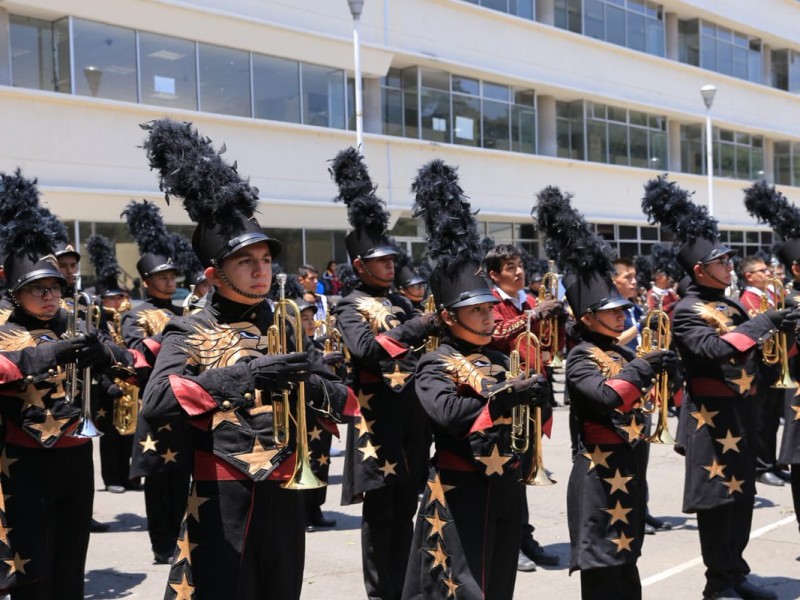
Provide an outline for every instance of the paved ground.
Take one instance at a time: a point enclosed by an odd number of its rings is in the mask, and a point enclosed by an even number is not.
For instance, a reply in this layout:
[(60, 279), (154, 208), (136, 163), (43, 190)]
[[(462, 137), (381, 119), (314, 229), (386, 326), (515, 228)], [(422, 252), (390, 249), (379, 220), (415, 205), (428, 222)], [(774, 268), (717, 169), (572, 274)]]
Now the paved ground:
[[(671, 522), (675, 529), (646, 538), (639, 567), (644, 587), (644, 598), (650, 600), (700, 598), (704, 580), (695, 517), (680, 512), (683, 481), (683, 461), (670, 447), (652, 446), (649, 473), (651, 512)], [(153, 599), (162, 598), (168, 567), (152, 565), (147, 536), (142, 492), (132, 492), (116, 495), (103, 491), (96, 456), (98, 491), (95, 497), (95, 516), (111, 525), (111, 532), (92, 535), (87, 566), (86, 599), (131, 598)], [(554, 439), (545, 444), (545, 464), (559, 483), (553, 487), (529, 488), (528, 499), (538, 541), (561, 556), (562, 566), (518, 575), (515, 599), (524, 600), (543, 597), (569, 599), (580, 597), (579, 575), (569, 577), (566, 568), (569, 544), (566, 522), (566, 483), (570, 468), (566, 407), (556, 410)], [(333, 458), (332, 475), (325, 512), (338, 520), (337, 529), (308, 535), (303, 598), (309, 600), (352, 599), (365, 598), (360, 573), (359, 506), (338, 507), (341, 488), (342, 458)], [(774, 589), (782, 600), (800, 598), (800, 538), (788, 487), (777, 488), (761, 485), (758, 490), (752, 536), (746, 555), (753, 571), (752, 581)]]

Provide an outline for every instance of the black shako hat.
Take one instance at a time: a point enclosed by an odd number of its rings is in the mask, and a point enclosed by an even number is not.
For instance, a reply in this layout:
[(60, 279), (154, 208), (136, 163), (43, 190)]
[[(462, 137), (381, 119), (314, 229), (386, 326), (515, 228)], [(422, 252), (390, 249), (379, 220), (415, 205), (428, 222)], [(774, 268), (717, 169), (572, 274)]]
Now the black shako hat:
[(427, 280), (420, 275), (409, 266), (401, 266), (396, 279), (398, 286), (404, 288), (414, 285), (425, 284)]
[(281, 254), (282, 243), (264, 233), (254, 216), (258, 201), (258, 189), (252, 186), (238, 174), (236, 163), (229, 165), (220, 157), (226, 150), (225, 144), (216, 152), (210, 139), (199, 134), (190, 123), (161, 119), (140, 126), (149, 133), (143, 145), (151, 168), (159, 172), (160, 180), (159, 186), (168, 202), (171, 195), (180, 197), (189, 216), (197, 225), (192, 237), (191, 244), (203, 267), (219, 266), (226, 257), (250, 245), (262, 242), (267, 243), (273, 260)]
[(437, 307), (451, 309), (488, 302), (495, 303), (500, 301), (492, 294), (491, 285), (484, 272), (482, 264), (483, 256), (475, 219), (468, 201), (459, 184), (457, 170), (440, 160), (434, 160), (422, 167), (412, 185), (412, 191), (415, 195), (414, 216), (422, 218), (425, 223), (429, 257), (436, 262), (430, 277), (429, 284)]
[(800, 209), (790, 202), (773, 186), (768, 185), (766, 181), (760, 180), (746, 189), (744, 202), (747, 210), (760, 223), (768, 223), (778, 237), (783, 240), (776, 250), (777, 257), (784, 265), (788, 272), (794, 264), (800, 262)]
[(331, 162), (329, 172), (339, 189), (339, 195), (333, 200), (345, 202), (348, 212), (348, 219), (353, 229), (345, 238), (345, 244), (351, 261), (359, 258), (363, 260), (398, 254), (397, 250), (386, 235), (390, 214), (384, 209), (384, 203), (375, 195), (376, 187), (371, 180), (363, 157), (353, 146), (339, 152)]
[(564, 195), (557, 187), (549, 186), (537, 194), (537, 204), (532, 211), (537, 228), (546, 236), (545, 249), (548, 257), (558, 263), (560, 269), (566, 273), (563, 280), (568, 303), (576, 317), (601, 310), (631, 306), (631, 302), (619, 295), (611, 279), (613, 268), (613, 254), (611, 248), (590, 229), (582, 214), (571, 206), (570, 195)]
[(58, 258), (71, 255), (75, 257), (76, 261), (80, 262), (81, 258), (80, 254), (73, 245), (67, 242), (60, 241), (56, 243), (55, 248), (55, 256)]
[(174, 249), (170, 235), (165, 226), (159, 208), (153, 203), (144, 200), (141, 202), (131, 201), (121, 213), (126, 219), (127, 228), (137, 244), (140, 258), (136, 265), (137, 270), (142, 279), (146, 279), (157, 273), (168, 271), (178, 271), (173, 259)]
[(678, 247), (677, 262), (693, 277), (694, 265), (710, 263), (724, 256), (735, 254), (736, 251), (722, 244), (719, 240), (717, 221), (708, 214), (708, 209), (691, 201), (689, 193), (677, 186), (676, 182), (668, 182), (665, 175), (648, 181), (644, 186), (645, 192), (642, 202), (642, 209), (651, 224), (660, 224), (673, 232)]

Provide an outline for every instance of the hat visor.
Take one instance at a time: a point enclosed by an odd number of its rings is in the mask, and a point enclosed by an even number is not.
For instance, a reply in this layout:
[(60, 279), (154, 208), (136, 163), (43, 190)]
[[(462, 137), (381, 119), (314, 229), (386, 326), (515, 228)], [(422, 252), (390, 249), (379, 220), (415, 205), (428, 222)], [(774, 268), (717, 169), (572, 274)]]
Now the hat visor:
[(165, 263), (160, 265), (159, 265), (152, 269), (148, 271), (147, 277), (148, 278), (157, 273), (169, 271), (179, 271), (176, 265), (172, 263)]
[(633, 306), (632, 302), (619, 296), (614, 296), (603, 300), (598, 306), (596, 306), (591, 308), (592, 311), (608, 310), (616, 308), (628, 308)]
[(402, 287), (408, 287), (414, 285), (418, 285), (426, 283), (425, 279), (421, 277), (413, 277), (407, 281), (402, 284)]
[(30, 272), (19, 278), (19, 279), (13, 287), (11, 291), (16, 293), (22, 287), (34, 281), (49, 278), (55, 278), (59, 281), (61, 285), (66, 285), (66, 280), (59, 270), (52, 269), (48, 269), (39, 269)]
[(393, 255), (397, 255), (399, 253), (395, 249), (389, 246), (379, 246), (374, 248), (370, 249), (365, 253), (361, 254), (360, 257), (363, 260)]
[(716, 260), (724, 256), (728, 256), (733, 255), (737, 253), (737, 249), (732, 249), (726, 246), (722, 245), (717, 245), (711, 252), (707, 257), (700, 261), (703, 264), (707, 264)]
[[(476, 304), (487, 303), (495, 304), (501, 302), (498, 298), (492, 294), (490, 290), (486, 289), (484, 290), (477, 290), (461, 295), (464, 296), (468, 294), (469, 296), (459, 300), (452, 304), (447, 305), (446, 308), (450, 309), (476, 305)], [(469, 295), (469, 294), (476, 294), (474, 295)]]
[(228, 245), (223, 250), (218, 257), (219, 262), (223, 260), (232, 254), (244, 248), (257, 243), (266, 242), (270, 250), (271, 258), (274, 259), (280, 255), (282, 250), (282, 243), (275, 239), (271, 238), (262, 232), (250, 232), (230, 241)]

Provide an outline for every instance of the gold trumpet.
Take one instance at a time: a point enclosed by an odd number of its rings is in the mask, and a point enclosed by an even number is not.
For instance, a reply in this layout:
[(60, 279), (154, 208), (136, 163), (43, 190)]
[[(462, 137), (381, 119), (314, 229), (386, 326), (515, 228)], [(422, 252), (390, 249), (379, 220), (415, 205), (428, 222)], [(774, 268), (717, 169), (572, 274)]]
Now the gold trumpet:
[[(431, 352), (437, 349), (440, 343), (440, 338), (437, 336), (429, 336), (425, 343), (425, 348), (426, 352)], [(427, 299), (425, 304), (424, 311), (425, 314), (432, 314), (436, 312), (436, 306), (433, 294), (430, 294)]]
[[(138, 418), (140, 401), (139, 396), (139, 386), (117, 377), (113, 381), (124, 392), (121, 397), (114, 400), (112, 416), (113, 425), (120, 435), (132, 435), (135, 431)], [(102, 310), (111, 315), (113, 326), (108, 327), (113, 342), (122, 347), (126, 347), (121, 332), (121, 316), (131, 308), (130, 300), (125, 299), (119, 309), (103, 306)]]
[[(295, 418), (296, 430), (295, 452), (297, 456), (294, 471), (290, 479), (280, 486), (285, 489), (300, 490), (316, 489), (327, 485), (315, 476), (310, 463), (306, 422), (305, 385), (300, 381), (297, 385), (297, 397)], [(292, 318), (299, 328), (302, 318), (298, 305), (294, 301), (285, 298), (285, 285), (287, 277), (284, 272), (275, 276), (279, 284), (279, 300), (276, 304), (274, 314), (274, 323), (267, 332), (269, 354), (284, 354), (288, 351), (287, 340), (287, 326)], [(284, 389), (273, 401), (274, 438), (276, 446), (282, 447), (288, 444), (290, 433), (290, 424), (289, 391)], [(303, 338), (302, 331), (296, 331), (295, 351), (303, 353)]]
[[(550, 348), (552, 353), (551, 366), (555, 368), (559, 368), (563, 367), (563, 360), (560, 354), (559, 346), (558, 317), (552, 317), (541, 321), (540, 325), (539, 338), (542, 347)], [(549, 259), (548, 264), (549, 271), (543, 276), (539, 290), (539, 301), (558, 299), (558, 275), (555, 269), (555, 261)]]
[[(655, 383), (649, 400), (643, 402), (641, 410), (646, 413), (651, 414), (658, 412), (658, 419), (654, 433), (645, 440), (650, 443), (663, 444), (676, 444), (675, 440), (668, 429), (668, 409), (670, 384), (668, 374), (660, 371), (656, 376)], [(637, 356), (641, 357), (652, 351), (665, 351), (670, 349), (671, 341), (671, 329), (669, 316), (663, 309), (663, 295), (658, 300), (657, 307), (647, 313), (641, 335), (641, 343), (637, 350)]]
[[(526, 311), (527, 321), (526, 331), (516, 339), (515, 348), (510, 354), (509, 378), (515, 378), (523, 373), (526, 378), (530, 376), (531, 370), (537, 374), (541, 368), (541, 345), (539, 340), (531, 331), (531, 322), (533, 315), (533, 311)], [(542, 412), (540, 407), (535, 407), (534, 412), (534, 440), (533, 467), (530, 473), (524, 480), (525, 485), (543, 486), (557, 483), (547, 475), (543, 462), (542, 434)], [(511, 438), (511, 446), (514, 451), (524, 454), (530, 446), (531, 435), (530, 428), (530, 408), (528, 404), (513, 406), (512, 413)], [(523, 372), (521, 368), (521, 358), (523, 346), (526, 351), (526, 367)]]
[[(763, 343), (762, 352), (762, 359), (765, 364), (770, 365), (780, 364), (780, 374), (777, 380), (771, 387), (777, 389), (793, 389), (797, 387), (797, 382), (792, 379), (788, 361), (787, 334), (780, 331)], [(768, 279), (766, 283), (767, 287), (772, 287), (776, 300), (776, 307), (779, 311), (785, 308), (785, 288), (780, 278), (773, 277)], [(765, 293), (761, 298), (760, 312), (764, 312), (769, 309), (768, 298)]]

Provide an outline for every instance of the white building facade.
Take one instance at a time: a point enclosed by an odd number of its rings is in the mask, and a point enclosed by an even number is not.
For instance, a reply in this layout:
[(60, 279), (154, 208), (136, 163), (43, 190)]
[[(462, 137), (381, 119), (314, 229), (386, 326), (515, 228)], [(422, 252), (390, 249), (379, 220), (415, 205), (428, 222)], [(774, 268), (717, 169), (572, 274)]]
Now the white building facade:
[[(772, 234), (745, 214), (742, 189), (760, 177), (776, 184), (793, 201), (800, 199), (800, 1), (787, 0), (366, 0), (359, 25), (364, 96), (364, 151), (373, 179), (392, 214), (393, 234), (419, 256), (423, 248), (421, 231), (411, 216), (410, 183), (420, 165), (435, 157), (457, 166), (484, 233), (501, 243), (519, 243), (538, 253), (540, 242), (529, 217), (537, 191), (550, 184), (574, 194), (574, 203), (624, 257), (646, 252), (666, 235), (647, 224), (639, 208), (644, 181), (666, 171), (702, 203), (708, 202), (705, 128), (706, 110), (699, 89), (710, 84), (718, 89), (712, 108), (713, 207), (727, 241), (746, 254), (771, 247)], [(130, 198), (158, 201), (168, 222), (189, 234), (192, 226), (177, 200), (167, 206), (140, 147), (145, 134), (137, 125), (164, 116), (190, 121), (217, 144), (261, 192), (261, 224), (286, 244), (285, 267), (346, 260), (343, 242), (347, 227), (344, 207), (331, 202), (337, 191), (327, 171), (329, 158), (355, 141), (352, 18), (346, 0), (0, 0), (0, 169), (38, 178), (45, 203), (72, 227), (82, 244), (95, 231), (116, 239), (123, 268), (132, 275), (135, 251), (118, 216)]]

